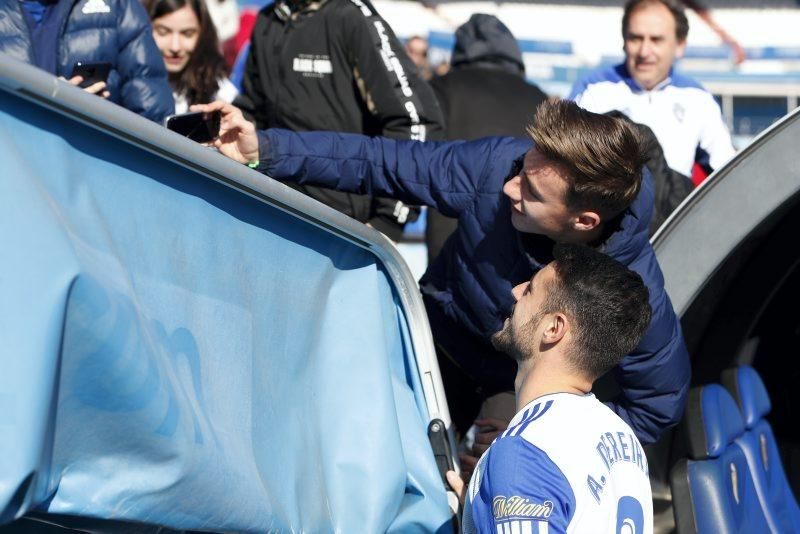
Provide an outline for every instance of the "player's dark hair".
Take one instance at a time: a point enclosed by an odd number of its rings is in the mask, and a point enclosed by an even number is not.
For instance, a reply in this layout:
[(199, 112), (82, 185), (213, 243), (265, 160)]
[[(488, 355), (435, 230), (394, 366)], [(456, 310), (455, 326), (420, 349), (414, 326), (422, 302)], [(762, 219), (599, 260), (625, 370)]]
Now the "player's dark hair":
[(553, 267), (556, 275), (549, 284), (543, 312), (548, 313), (560, 312), (565, 314), (571, 323), (574, 344), (569, 358), (575, 370), (594, 380), (616, 366), (639, 342), (650, 322), (651, 310), (649, 303), (649, 292), (641, 277), (619, 262), (587, 246), (560, 244), (555, 246)]
[(625, 5), (622, 23), (622, 35), (624, 40), (627, 35), (628, 24), (631, 16), (637, 10), (653, 4), (661, 4), (669, 10), (675, 20), (676, 30), (676, 37), (678, 42), (684, 42), (687, 38), (689, 30), (689, 23), (684, 10), (683, 3), (679, 0), (628, 0)]

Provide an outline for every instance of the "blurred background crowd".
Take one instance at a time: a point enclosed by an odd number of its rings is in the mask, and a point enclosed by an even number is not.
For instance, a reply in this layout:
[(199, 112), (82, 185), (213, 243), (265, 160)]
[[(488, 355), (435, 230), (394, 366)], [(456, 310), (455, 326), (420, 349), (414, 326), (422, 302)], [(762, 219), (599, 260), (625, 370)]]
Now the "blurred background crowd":
[[(168, 115), (187, 112), (190, 105), (219, 99), (235, 103), (261, 128), (280, 127), (298, 130), (328, 130), (422, 140), (471, 139), (488, 135), (523, 135), (537, 105), (549, 97), (571, 98), (591, 111), (620, 113), (649, 127), (655, 135), (649, 166), (657, 180), (657, 223), (712, 171), (771, 124), (798, 106), (800, 91), (800, 42), (794, 29), (800, 24), (798, 0), (633, 1), (632, 16), (623, 21), (623, 0), (521, 0), (510, 2), (447, 0), (215, 0), (0, 0), (5, 16), (0, 22), (0, 52), (22, 59), (159, 123)], [(415, 272), (420, 275), (457, 223), (447, 217), (395, 201), (305, 187), (303, 192), (380, 230), (400, 245)], [(74, 68), (76, 62), (111, 62), (108, 80), (88, 85)]]
[[(622, 39), (619, 30), (624, 0), (526, 0), (509, 2), (458, 1), (375, 0), (372, 4), (404, 44), (411, 58), (427, 75), (442, 74), (448, 70), (457, 27), (465, 23), (474, 12), (496, 15), (518, 39), (525, 66), (526, 78), (551, 95), (567, 97), (574, 82), (599, 66), (617, 63), (623, 58)], [(687, 11), (691, 29), (688, 36), (686, 52), (676, 69), (694, 77), (714, 95), (720, 106), (737, 148), (745, 147), (753, 137), (798, 105), (800, 93), (800, 41), (795, 30), (800, 22), (800, 11), (797, 0), (707, 0), (700, 2), (684, 2), (694, 8)], [(238, 5), (240, 22), (229, 50), (238, 48), (248, 41), (257, 12), (268, 2), (243, 0)], [(233, 33), (234, 26), (231, 22), (227, 32)]]

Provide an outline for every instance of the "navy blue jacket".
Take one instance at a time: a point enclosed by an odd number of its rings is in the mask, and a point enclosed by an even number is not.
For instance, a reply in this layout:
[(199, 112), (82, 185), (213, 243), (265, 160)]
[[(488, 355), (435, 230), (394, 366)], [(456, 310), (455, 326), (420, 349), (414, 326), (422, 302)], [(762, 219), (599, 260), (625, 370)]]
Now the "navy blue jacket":
[[(174, 102), (162, 57), (153, 40), (148, 16), (139, 0), (58, 0), (73, 3), (69, 16), (59, 32), (56, 75), (70, 79), (75, 62), (110, 62), (113, 67), (108, 79), (109, 100), (158, 123), (174, 111)], [(27, 63), (35, 64), (29, 28), (18, 0), (0, 0), (0, 52)]]
[[(401, 199), (409, 203), (435, 207), (445, 215), (459, 218), (458, 229), (420, 281), (435, 341), (474, 379), (484, 384), (487, 392), (513, 389), (515, 362), (491, 348), (489, 337), (499, 330), (514, 305), (511, 287), (527, 280), (551, 259), (553, 242), (545, 237), (519, 233), (511, 224), (510, 203), (501, 188), (532, 145), (531, 141), (500, 136), (470, 141), (424, 143), (320, 132), (300, 133), (274, 129), (259, 132), (261, 171), (276, 178)], [(612, 407), (630, 424), (642, 442), (654, 442), (665, 429), (679, 421), (683, 411), (690, 378), (689, 362), (679, 322), (663, 286), (663, 277), (647, 237), (653, 202), (653, 184), (647, 172), (640, 195), (616, 223), (600, 250), (639, 273), (649, 289), (653, 312), (651, 325), (636, 350), (626, 357), (615, 372), (622, 393)]]

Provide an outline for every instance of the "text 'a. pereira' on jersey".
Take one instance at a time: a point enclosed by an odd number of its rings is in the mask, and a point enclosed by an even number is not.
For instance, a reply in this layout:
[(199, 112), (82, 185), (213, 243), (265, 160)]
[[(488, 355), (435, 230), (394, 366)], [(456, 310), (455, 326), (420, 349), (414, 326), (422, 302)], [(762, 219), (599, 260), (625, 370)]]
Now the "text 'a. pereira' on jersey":
[(629, 426), (591, 394), (556, 393), (537, 398), (515, 415), (506, 431), (498, 437), (479, 461), (470, 483), (463, 516), (463, 532), (468, 533), (525, 534), (625, 532), (651, 534), (653, 530), (652, 500), (647, 462), (643, 448)]

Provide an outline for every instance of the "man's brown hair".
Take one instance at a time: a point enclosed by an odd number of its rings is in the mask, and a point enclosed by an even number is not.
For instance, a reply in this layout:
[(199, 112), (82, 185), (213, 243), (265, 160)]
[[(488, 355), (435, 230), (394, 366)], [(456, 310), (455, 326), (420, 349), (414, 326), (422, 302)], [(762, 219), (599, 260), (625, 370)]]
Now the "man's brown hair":
[(540, 105), (533, 123), (527, 130), (539, 152), (565, 172), (568, 185), (566, 204), (570, 209), (595, 211), (605, 220), (609, 220), (627, 209), (639, 193), (642, 179), (642, 166), (646, 160), (643, 150), (643, 144), (637, 131), (627, 121), (586, 111), (573, 102), (564, 100), (550, 100)]
[(622, 35), (624, 40), (627, 36), (628, 23), (634, 11), (647, 6), (657, 4), (661, 4), (669, 10), (675, 20), (676, 32), (676, 38), (679, 43), (686, 41), (689, 30), (689, 26), (688, 19), (685, 13), (683, 3), (679, 0), (628, 0), (625, 5), (622, 22)]

